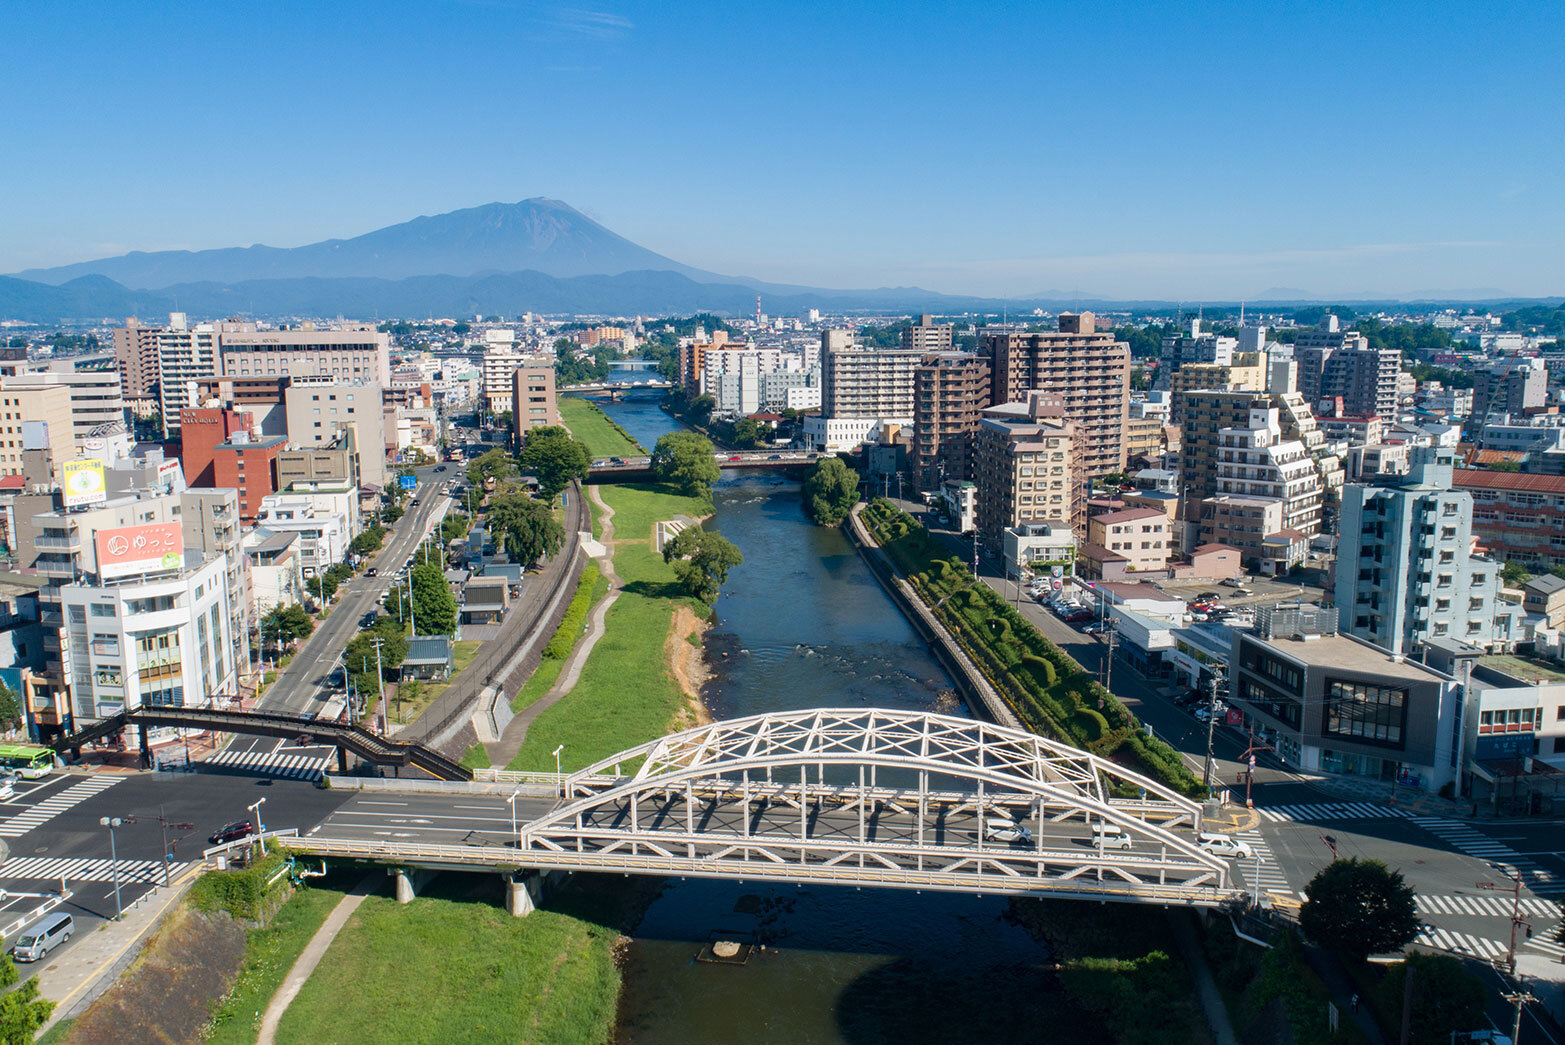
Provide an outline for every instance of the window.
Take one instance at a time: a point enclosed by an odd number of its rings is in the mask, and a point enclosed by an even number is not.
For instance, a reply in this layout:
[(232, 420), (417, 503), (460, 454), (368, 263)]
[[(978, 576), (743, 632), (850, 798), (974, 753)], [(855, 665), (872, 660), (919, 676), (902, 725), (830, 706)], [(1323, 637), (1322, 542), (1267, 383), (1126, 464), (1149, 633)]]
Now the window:
[(1361, 682), (1328, 679), (1326, 689), (1326, 716), (1324, 733), (1332, 735), (1354, 738), (1365, 742), (1401, 747), (1405, 724), (1407, 690)]
[(117, 615), (117, 607), (113, 604), (92, 604), (90, 610), (92, 616), (101, 617), (112, 617)]

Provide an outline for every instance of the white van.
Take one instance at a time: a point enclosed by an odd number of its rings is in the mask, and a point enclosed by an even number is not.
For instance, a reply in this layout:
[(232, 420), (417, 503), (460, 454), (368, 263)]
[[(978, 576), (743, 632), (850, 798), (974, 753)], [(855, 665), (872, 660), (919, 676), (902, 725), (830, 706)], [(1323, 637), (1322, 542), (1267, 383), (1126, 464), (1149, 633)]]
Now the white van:
[(1105, 823), (1093, 823), (1094, 846), (1100, 849), (1130, 850), (1133, 845), (1133, 839), (1123, 828), (1117, 825)]
[(16, 960), (26, 962), (41, 960), (55, 947), (69, 940), (74, 930), (74, 920), (70, 914), (57, 912), (43, 917), (22, 932), (11, 949), (11, 953)]

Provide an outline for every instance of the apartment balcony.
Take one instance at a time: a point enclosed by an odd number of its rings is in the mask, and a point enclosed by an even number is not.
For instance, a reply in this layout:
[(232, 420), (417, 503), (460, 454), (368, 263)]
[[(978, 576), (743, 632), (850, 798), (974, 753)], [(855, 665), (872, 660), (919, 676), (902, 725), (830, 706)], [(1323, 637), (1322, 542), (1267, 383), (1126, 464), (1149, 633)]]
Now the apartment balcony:
[(73, 534), (69, 536), (47, 536), (41, 535), (34, 538), (34, 545), (39, 548), (49, 548), (65, 550), (79, 550), (83, 544), (80, 534)]

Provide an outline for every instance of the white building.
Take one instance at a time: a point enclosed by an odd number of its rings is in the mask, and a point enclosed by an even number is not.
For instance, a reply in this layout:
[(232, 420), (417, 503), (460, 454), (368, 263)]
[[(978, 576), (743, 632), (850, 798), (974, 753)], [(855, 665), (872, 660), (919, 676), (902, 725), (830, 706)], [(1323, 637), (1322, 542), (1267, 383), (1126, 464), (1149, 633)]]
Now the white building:
[(69, 684), (75, 725), (143, 706), (200, 704), (217, 697), (237, 695), (236, 637), (229, 613), (226, 571), (221, 558), (187, 569), (180, 565), (163, 566), (162, 558), (149, 561), (133, 572), (88, 584), (68, 584), (61, 591), (65, 619), (62, 667)]
[(939, 491), (940, 499), (946, 514), (953, 522), (958, 532), (964, 534), (971, 533), (977, 527), (977, 488), (974, 482), (949, 478), (941, 486)]
[[(481, 364), (481, 407), (486, 413), (499, 414), (513, 409), (513, 373), (530, 358), (507, 343), (495, 343), (486, 347)], [(497, 331), (488, 331), (491, 335)]]
[(171, 313), (168, 326), (150, 332), (155, 342), (161, 410), (165, 434), (179, 429), (179, 413), (182, 408), (197, 406), (195, 385), (198, 380), (216, 376), (220, 369), (219, 325), (208, 323), (189, 326), (186, 313)]
[(312, 577), (344, 559), (351, 539), (349, 518), (343, 511), (331, 509), (316, 498), (307, 494), (280, 493), (264, 497), (256, 525), (272, 530), (298, 533), (300, 540), (300, 569), (306, 577)]
[(909, 427), (914, 423), (916, 374), (925, 353), (921, 350), (866, 348), (858, 346), (845, 331), (825, 331), (822, 343), (822, 412), (825, 417), (837, 420), (869, 420)]
[(4, 382), (5, 390), (25, 393), (29, 389), (63, 386), (69, 390), (73, 435), (77, 451), (84, 451), (87, 440), (110, 426), (124, 426), (125, 414), (120, 372), (116, 369), (94, 371), (56, 370), (26, 373), (5, 377)]
[[(1202, 502), (1202, 542), (1227, 544), (1240, 549), (1247, 560), (1266, 559), (1265, 539), (1280, 531), (1293, 531), (1307, 538), (1320, 534), (1323, 490), (1318, 466), (1302, 441), (1283, 439), (1278, 407), (1254, 407), (1250, 409), (1248, 426), (1220, 429), (1216, 468), (1216, 495)], [(1266, 530), (1274, 521), (1264, 502), (1273, 502), (1279, 507), (1275, 530)]]
[(298, 532), (272, 530), (258, 526), (246, 532), (243, 539), (243, 551), (248, 561), (252, 601), (251, 612), (257, 622), (276, 607), (302, 604), (305, 592), (300, 547), (301, 541)]
[(851, 451), (874, 439), (881, 423), (875, 418), (830, 418), (820, 415), (805, 416), (803, 428), (804, 440), (811, 449), (829, 453)]
[(307, 322), (294, 329), (223, 331), (220, 336), (222, 374), (235, 376), (286, 375), (294, 377), (327, 376), (346, 381), (385, 385), (390, 381), (389, 334), (378, 332), (373, 325), (355, 324), (333, 329), (317, 329), (314, 323)]

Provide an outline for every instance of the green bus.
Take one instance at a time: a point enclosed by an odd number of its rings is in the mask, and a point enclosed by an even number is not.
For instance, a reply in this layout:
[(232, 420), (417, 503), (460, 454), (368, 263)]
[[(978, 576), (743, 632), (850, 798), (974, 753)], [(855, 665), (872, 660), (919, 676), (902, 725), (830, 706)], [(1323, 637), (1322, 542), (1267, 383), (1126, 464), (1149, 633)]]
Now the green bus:
[(50, 748), (33, 745), (0, 744), (0, 769), (27, 779), (35, 779), (48, 775), (55, 767), (55, 754)]

